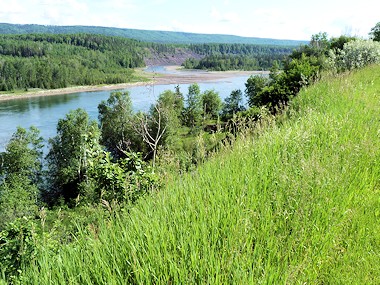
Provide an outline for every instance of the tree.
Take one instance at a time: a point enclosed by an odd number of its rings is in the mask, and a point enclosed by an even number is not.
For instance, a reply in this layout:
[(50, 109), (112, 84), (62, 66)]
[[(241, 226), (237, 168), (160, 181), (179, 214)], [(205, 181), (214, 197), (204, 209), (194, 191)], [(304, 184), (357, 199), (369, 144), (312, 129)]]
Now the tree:
[(244, 111), (245, 109), (243, 105), (242, 106), (243, 98), (242, 90), (238, 89), (237, 90), (233, 90), (230, 95), (226, 98), (225, 98), (222, 111), (222, 116), (225, 118), (231, 117), (235, 114), (240, 111)]
[(214, 118), (218, 117), (220, 111), (222, 106), (222, 102), (220, 98), (218, 93), (214, 90), (206, 90), (202, 95), (201, 100), (202, 98), (202, 102), (204, 118), (208, 117), (210, 118)]
[(329, 44), (328, 35), (326, 32), (320, 32), (320, 33), (312, 35), (310, 43), (310, 46), (317, 49), (324, 50), (328, 49), (329, 48)]
[(30, 127), (29, 131), (23, 128), (19, 127), (13, 135), (6, 147), (6, 151), (1, 154), (1, 158), (0, 177), (6, 180), (8, 176), (13, 175), (24, 176), (34, 183), (40, 182), (40, 177), (42, 165), (42, 151), (43, 145), (42, 143), (43, 139), (39, 135), (39, 130), (34, 127)]
[(186, 100), (186, 106), (184, 109), (183, 117), (184, 123), (187, 126), (192, 128), (193, 129), (197, 126), (198, 126), (202, 119), (202, 113), (203, 111), (199, 85), (197, 84), (193, 84), (188, 87), (188, 92)]
[(380, 22), (378, 22), (371, 30), (371, 32), (369, 34), (372, 40), (373, 39), (375, 41), (380, 41)]
[(72, 198), (77, 198), (80, 193), (79, 185), (87, 179), (87, 169), (88, 149), (99, 141), (100, 134), (96, 120), (90, 120), (86, 111), (82, 109), (78, 109), (68, 113), (65, 118), (58, 121), (57, 130), (57, 135), (53, 138), (49, 140), (50, 146), (50, 150), (47, 156), (48, 166), (50, 175), (49, 180), (52, 189), (46, 194), (51, 202), (56, 203), (60, 197), (63, 197), (68, 204)]
[(256, 76), (250, 76), (245, 84), (246, 87), (245, 92), (246, 95), (248, 100), (248, 104), (250, 107), (257, 106), (258, 102), (257, 97), (258, 95), (268, 83), (269, 81), (268, 79), (264, 77), (259, 75), (254, 75)]
[(341, 50), (343, 50), (345, 44), (351, 41), (356, 40), (356, 38), (354, 37), (342, 35), (341, 36), (336, 38), (334, 37), (330, 39), (330, 49), (334, 51), (334, 52), (338, 52)]
[(30, 216), (36, 213), (37, 209), (37, 202), (39, 191), (39, 186), (41, 186), (42, 156), (42, 139), (39, 135), (39, 130), (32, 126), (28, 131), (19, 127), (12, 137), (6, 147), (6, 151), (0, 154), (0, 175), (1, 179), (0, 184), (0, 229), (7, 223), (24, 216)]
[(133, 151), (142, 151), (141, 141), (135, 131), (133, 126), (134, 122), (134, 114), (129, 92), (112, 92), (107, 100), (108, 101), (102, 101), (98, 106), (100, 127), (101, 131), (101, 142), (112, 155), (116, 159), (118, 159), (125, 156), (124, 152)]
[(141, 112), (137, 116), (139, 124), (137, 125), (136, 129), (141, 136), (144, 142), (147, 143), (153, 154), (153, 170), (155, 165), (158, 148), (162, 139), (166, 132), (167, 128), (166, 122), (168, 122), (165, 111), (159, 104), (155, 104), (153, 108), (154, 115), (145, 114)]
[[(175, 137), (181, 124), (181, 115), (183, 111), (184, 107), (184, 98), (177, 87), (175, 92), (168, 90), (164, 91), (159, 97), (156, 104), (151, 107), (150, 111), (150, 115), (154, 118), (153, 122), (156, 122), (160, 119), (157, 117), (161, 116), (162, 125), (166, 126), (166, 130), (163, 136), (160, 145), (168, 145), (170, 140)], [(151, 127), (154, 132), (157, 132), (157, 124), (153, 124)]]

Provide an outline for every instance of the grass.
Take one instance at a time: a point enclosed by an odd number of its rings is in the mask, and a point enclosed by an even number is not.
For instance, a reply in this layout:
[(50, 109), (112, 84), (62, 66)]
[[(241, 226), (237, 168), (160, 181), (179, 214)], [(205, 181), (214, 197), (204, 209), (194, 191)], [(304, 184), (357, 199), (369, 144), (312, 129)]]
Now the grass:
[(380, 76), (380, 67), (374, 66), (339, 78), (325, 80), (301, 92), (284, 115), (275, 121), (269, 118), (266, 123), (238, 139), (231, 148), (227, 147), (194, 172), (170, 178), (165, 189), (148, 197), (127, 212), (116, 214), (113, 219), (100, 221), (98, 226), (83, 227), (74, 242), (52, 250), (42, 242), (35, 265), (24, 269), (22, 283), (27, 284), (292, 284), (380, 284)]

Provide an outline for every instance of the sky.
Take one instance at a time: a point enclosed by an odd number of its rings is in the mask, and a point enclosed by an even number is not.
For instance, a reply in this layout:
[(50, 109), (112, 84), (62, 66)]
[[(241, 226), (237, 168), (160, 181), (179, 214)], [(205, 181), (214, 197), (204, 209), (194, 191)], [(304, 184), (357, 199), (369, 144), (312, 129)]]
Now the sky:
[(309, 40), (313, 34), (326, 31), (330, 38), (342, 35), (342, 34), (367, 38), (370, 31), (380, 20), (378, 9), (378, 0), (259, 0), (114, 0), (0, 0), (0, 23), (29, 24), (56, 25), (79, 25), (173, 31), (214, 34), (226, 34), (250, 37), (302, 40)]

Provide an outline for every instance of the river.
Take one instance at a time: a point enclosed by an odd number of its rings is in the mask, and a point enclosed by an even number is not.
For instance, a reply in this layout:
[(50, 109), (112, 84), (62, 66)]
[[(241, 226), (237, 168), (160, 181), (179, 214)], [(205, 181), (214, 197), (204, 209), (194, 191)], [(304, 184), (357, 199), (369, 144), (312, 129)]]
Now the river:
[[(71, 110), (82, 108), (86, 110), (91, 118), (97, 119), (98, 115), (97, 107), (101, 101), (108, 98), (111, 91), (97, 91), (93, 92), (83, 92), (61, 95), (36, 97), (4, 101), (0, 101), (0, 151), (4, 151), (6, 145), (18, 126), (28, 128), (33, 125), (41, 131), (41, 135), (44, 139), (46, 145), (49, 138), (53, 137), (56, 133), (56, 128), (58, 120), (63, 117)], [(151, 105), (155, 102), (160, 93), (166, 90), (174, 90), (176, 84), (160, 85), (152, 85), (147, 84), (146, 86), (133, 86), (119, 91), (129, 91), (131, 96), (133, 107), (135, 111), (147, 111)], [(213, 89), (218, 92), (221, 98), (223, 99), (230, 95), (231, 91), (238, 89), (244, 90), (248, 75), (240, 76), (232, 75), (228, 78), (198, 83), (202, 91)], [(158, 72), (162, 73), (169, 72), (177, 72), (167, 70), (163, 67), (154, 67), (146, 70), (152, 72)], [(186, 96), (189, 84), (179, 84), (181, 92)]]

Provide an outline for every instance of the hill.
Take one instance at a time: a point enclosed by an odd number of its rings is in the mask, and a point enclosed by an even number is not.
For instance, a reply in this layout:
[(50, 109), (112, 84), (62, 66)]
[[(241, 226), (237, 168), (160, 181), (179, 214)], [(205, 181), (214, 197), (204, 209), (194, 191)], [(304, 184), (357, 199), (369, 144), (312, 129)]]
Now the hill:
[(86, 228), (82, 227), (69, 244), (57, 246), (42, 240), (32, 266), (25, 268), (22, 274), (22, 284), (120, 284), (124, 282), (134, 284), (379, 284), (380, 217), (380, 163), (379, 122), (380, 104), (378, 92), (380, 88), (380, 66), (373, 66), (363, 70), (325, 80), (299, 93), (286, 112), (275, 120), (271, 117), (248, 132), (241, 138), (192, 173), (168, 178), (169, 182), (164, 190), (140, 201), (136, 206), (120, 214), (113, 213), (109, 219), (102, 219)]
[(187, 44), (212, 43), (228, 43), (245, 44), (266, 45), (297, 46), (308, 43), (306, 41), (286, 40), (246, 37), (242, 37), (230, 35), (208, 34), (185, 33), (181, 32), (159, 31), (117, 28), (88, 26), (48, 26), (31, 24), (27, 25), (0, 23), (0, 34), (23, 34), (38, 33), (61, 34), (85, 33), (90, 34), (99, 34), (103, 35), (124, 37), (138, 40), (146, 42), (165, 43)]

